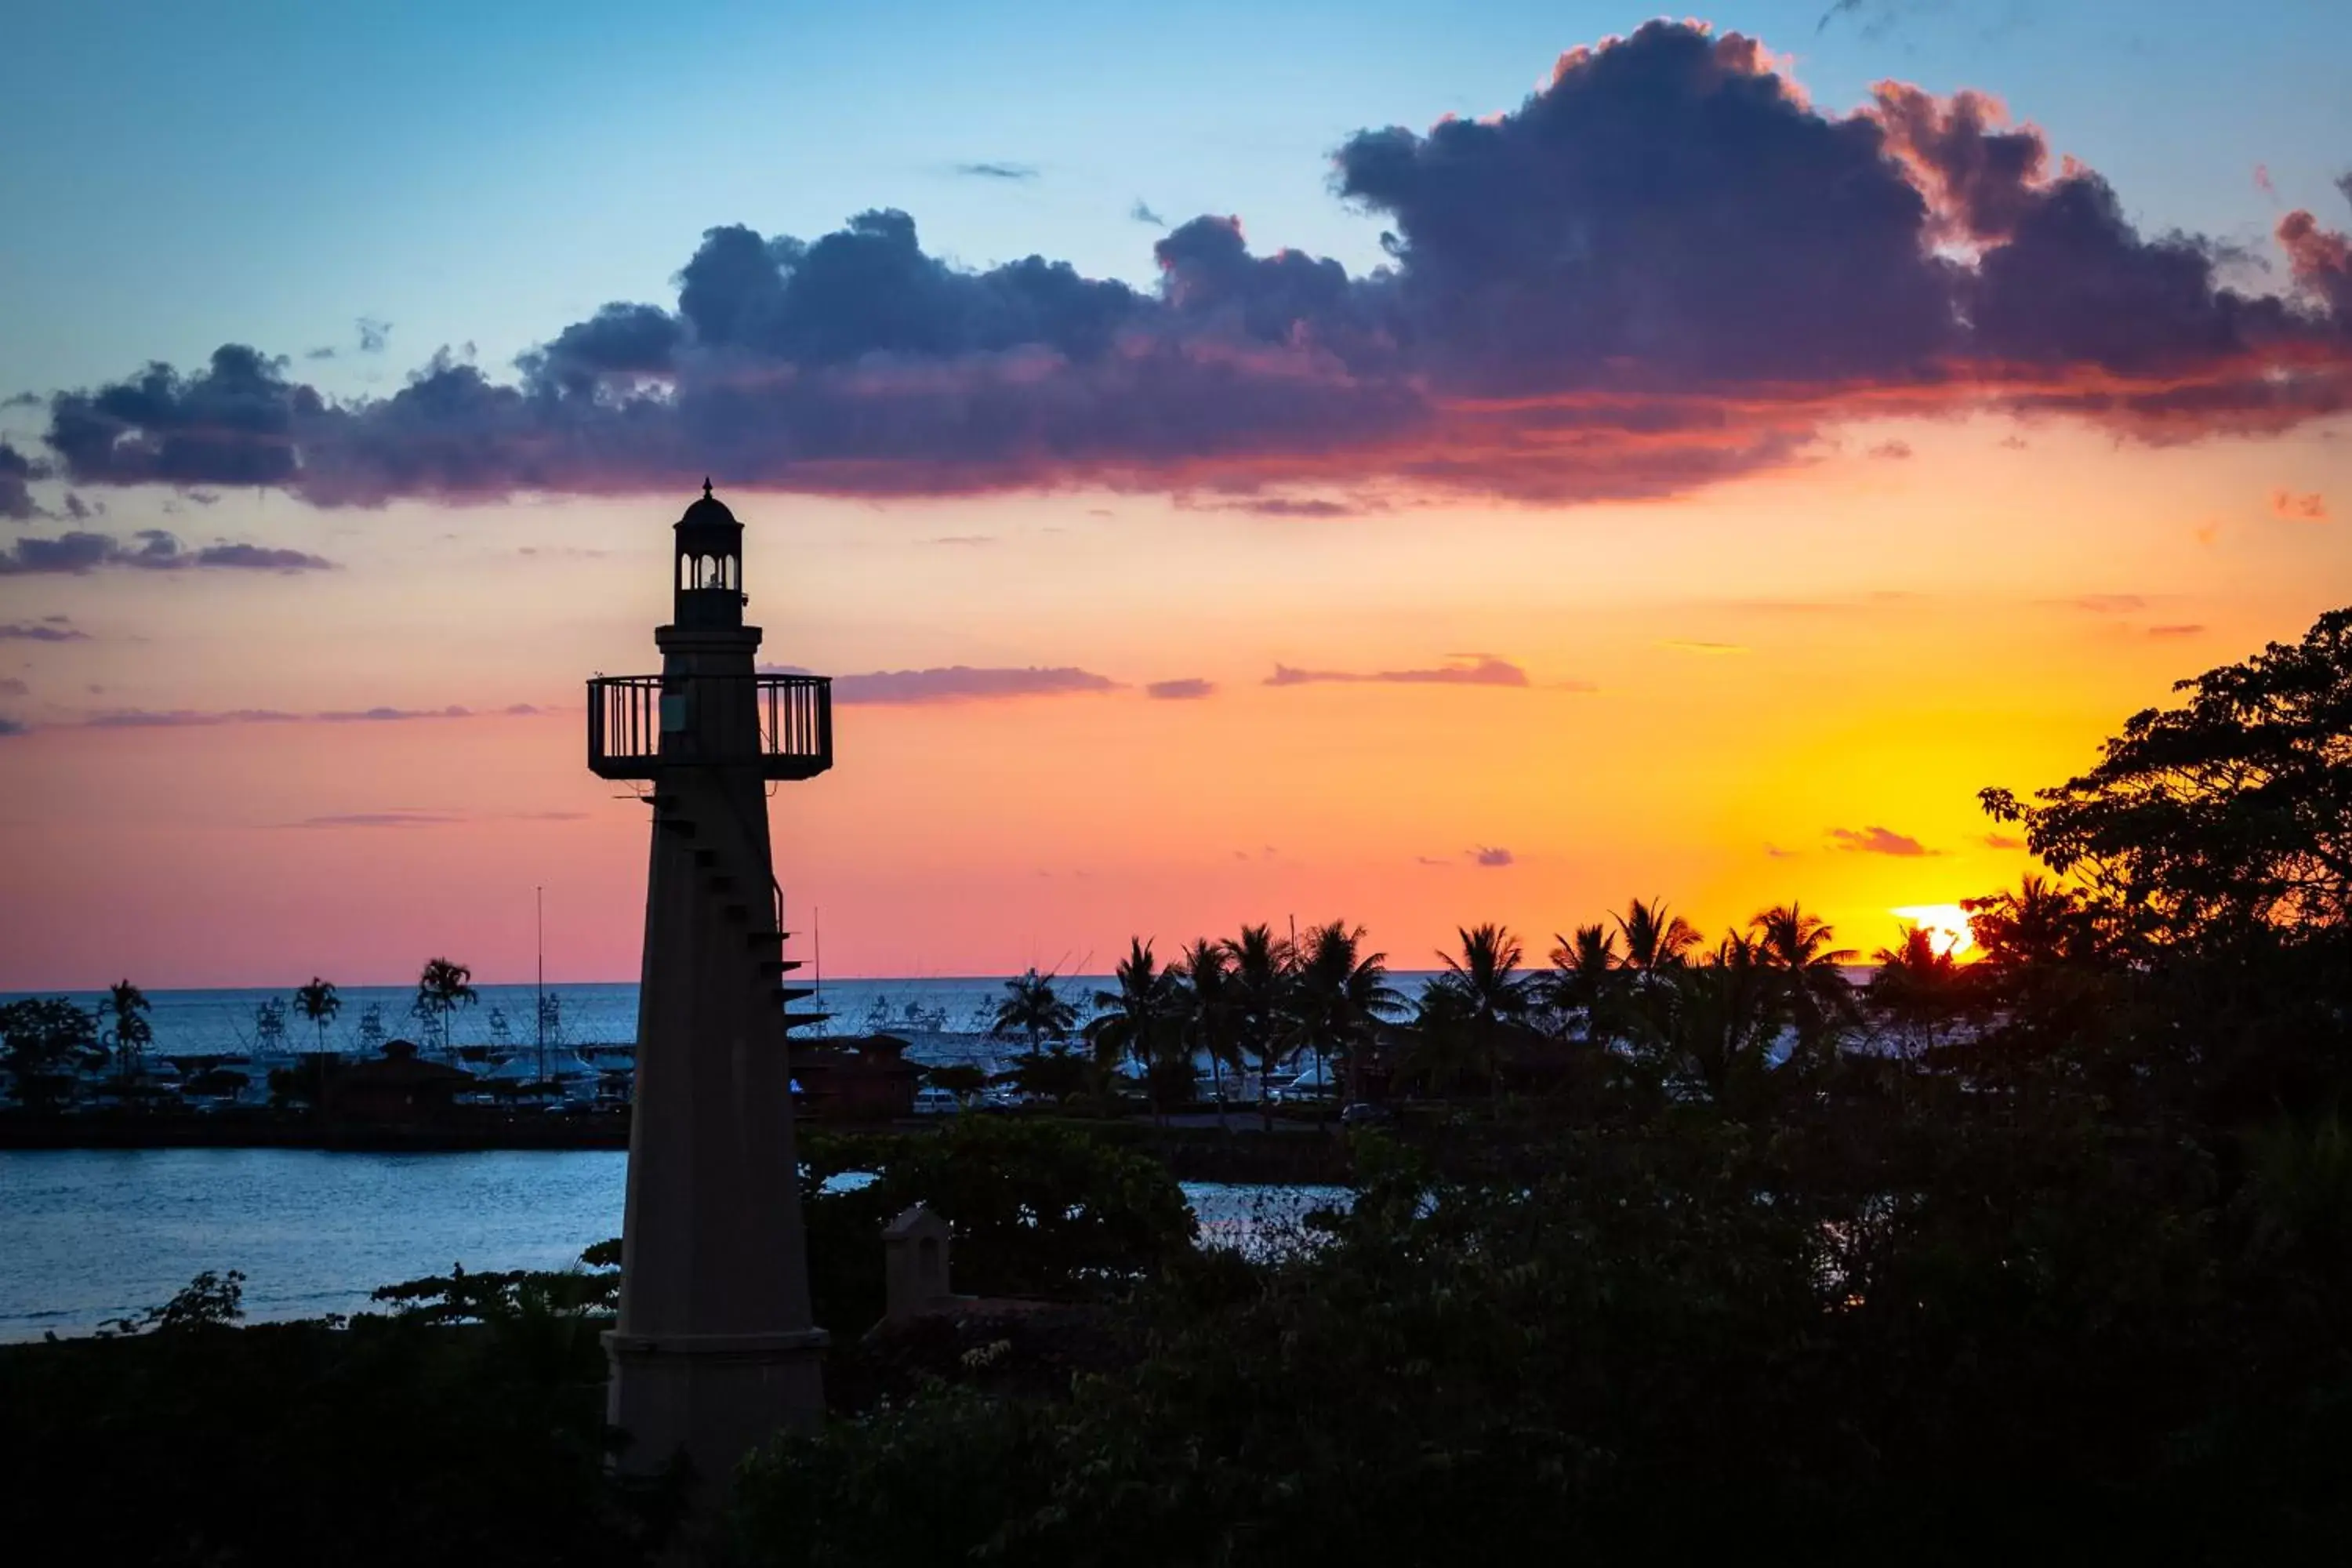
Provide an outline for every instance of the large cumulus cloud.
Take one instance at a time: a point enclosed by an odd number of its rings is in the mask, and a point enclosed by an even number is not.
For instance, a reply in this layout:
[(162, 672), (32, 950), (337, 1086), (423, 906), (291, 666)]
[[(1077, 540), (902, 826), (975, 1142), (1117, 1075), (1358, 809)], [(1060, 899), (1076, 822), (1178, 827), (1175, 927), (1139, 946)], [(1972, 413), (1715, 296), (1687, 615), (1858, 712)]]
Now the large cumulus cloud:
[(559, 331), (502, 378), (438, 355), (390, 397), (334, 401), (297, 382), (285, 360), (232, 344), (189, 374), (156, 364), (118, 384), (52, 396), (47, 437), (57, 468), (74, 482), (271, 485), (323, 505), (677, 489), (709, 471), (737, 486), (837, 494), (939, 495), (1085, 485), (1259, 496), (1329, 484), (1559, 501), (1663, 495), (1802, 458), (1833, 424), (1876, 416), (1991, 409), (2090, 421), (2141, 440), (2276, 430), (2342, 410), (2352, 393), (2352, 262), (2344, 236), (2304, 212), (2281, 223), (2288, 291), (2248, 295), (2221, 282), (2217, 248), (2193, 237), (2140, 236), (2114, 192), (1980, 93), (1941, 99), (1894, 83), (1846, 115), (1816, 110), (1752, 39), (1656, 23), (1624, 39), (1571, 52), (1518, 110), (1484, 121), (1360, 132), (1335, 153), (1335, 191), (1383, 222), (1387, 264), (1359, 277), (1330, 259), (1254, 249), (1235, 218), (1195, 217), (1157, 239), (1158, 288), (1142, 291), (1037, 256), (971, 271), (928, 253), (906, 214), (875, 211), (809, 243), (735, 226), (709, 230), (681, 272), (675, 304), (616, 302)]

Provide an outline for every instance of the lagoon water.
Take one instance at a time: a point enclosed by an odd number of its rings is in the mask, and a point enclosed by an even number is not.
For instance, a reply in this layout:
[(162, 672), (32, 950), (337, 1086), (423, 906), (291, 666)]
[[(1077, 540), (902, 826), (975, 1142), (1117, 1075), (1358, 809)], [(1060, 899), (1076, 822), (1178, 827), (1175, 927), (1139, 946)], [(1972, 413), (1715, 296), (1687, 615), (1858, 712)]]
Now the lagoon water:
[[(89, 1333), (105, 1321), (163, 1302), (201, 1270), (243, 1270), (247, 1320), (260, 1321), (369, 1310), (374, 1286), (450, 1270), (562, 1268), (621, 1229), (626, 1154), (602, 1151), (383, 1154), (291, 1149), (172, 1149), (161, 1151), (0, 1151), (0, 1342)], [(1337, 1194), (1333, 1189), (1184, 1184), (1207, 1242), (1242, 1245)]]

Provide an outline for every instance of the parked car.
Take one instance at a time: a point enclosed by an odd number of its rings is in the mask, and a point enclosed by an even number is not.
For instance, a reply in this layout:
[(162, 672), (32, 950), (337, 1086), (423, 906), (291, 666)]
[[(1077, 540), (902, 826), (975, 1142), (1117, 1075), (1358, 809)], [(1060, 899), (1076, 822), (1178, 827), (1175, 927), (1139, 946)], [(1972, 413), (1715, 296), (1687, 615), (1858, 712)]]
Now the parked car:
[(1386, 1106), (1371, 1102), (1357, 1101), (1348, 1105), (1341, 1110), (1339, 1121), (1342, 1127), (1350, 1127), (1384, 1124), (1394, 1121), (1393, 1112)]
[(913, 1101), (913, 1110), (919, 1114), (942, 1114), (954, 1113), (962, 1108), (961, 1102), (957, 1095), (948, 1089), (934, 1086), (926, 1086), (917, 1089)]

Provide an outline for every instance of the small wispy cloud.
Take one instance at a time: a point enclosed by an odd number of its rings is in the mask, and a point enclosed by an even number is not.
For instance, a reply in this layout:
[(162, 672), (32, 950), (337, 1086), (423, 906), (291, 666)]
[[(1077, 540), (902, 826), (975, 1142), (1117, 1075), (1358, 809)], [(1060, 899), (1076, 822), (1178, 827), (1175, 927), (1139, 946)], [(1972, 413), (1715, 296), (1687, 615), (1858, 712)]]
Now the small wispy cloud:
[(20, 736), (29, 732), (29, 726), (20, 721), (0, 716), (0, 738), (5, 738)]
[(2147, 629), (2147, 636), (2157, 638), (2181, 638), (2191, 637), (2203, 634), (2207, 628), (2202, 624), (2168, 624), (2149, 626)]
[(1941, 853), (1925, 846), (1917, 839), (1880, 826), (1872, 826), (1858, 829), (1839, 827), (1829, 829), (1829, 836), (1841, 849), (1852, 852), (1902, 858), (1929, 857)]
[(1270, 687), (1291, 687), (1318, 683), (1374, 683), (1466, 686), (1525, 689), (1532, 684), (1524, 668), (1491, 654), (1449, 655), (1450, 662), (1434, 668), (1393, 669), (1367, 672), (1301, 668), (1277, 664), (1275, 672), (1262, 683)]
[(1036, 166), (1019, 163), (1001, 161), (977, 161), (957, 163), (952, 171), (959, 176), (1008, 182), (1028, 182), (1038, 178), (1040, 172)]
[[(100, 729), (195, 728), (243, 724), (341, 724), (467, 720), (488, 716), (476, 710), (456, 704), (436, 709), (404, 709), (382, 705), (367, 709), (300, 712), (268, 709), (208, 710), (168, 710), (117, 709), (90, 713), (81, 719), (80, 727)], [(554, 710), (520, 702), (497, 710), (500, 716), (542, 716)]]
[(379, 354), (384, 352), (392, 327), (391, 322), (370, 317), (361, 317), (356, 323), (359, 352), (363, 354)]
[(2270, 509), (2275, 516), (2292, 521), (2323, 521), (2328, 520), (2329, 512), (2324, 494), (2317, 491), (2296, 492), (2284, 488), (2273, 489), (2270, 496)]
[(455, 825), (466, 820), (462, 816), (444, 813), (412, 811), (384, 811), (324, 815), (303, 819), (287, 826), (301, 828), (411, 828)]
[(1741, 655), (1750, 651), (1747, 645), (1726, 642), (1694, 639), (1665, 639), (1657, 644), (1660, 647), (1675, 651), (1709, 656)]
[(1881, 460), (1907, 460), (1915, 455), (1909, 444), (1899, 439), (1883, 442), (1870, 447), (1867, 454), (1871, 458)]
[(1168, 226), (1167, 221), (1143, 200), (1139, 197), (1129, 209), (1129, 216), (1133, 221), (1163, 229)]
[(1146, 685), (1145, 691), (1149, 698), (1160, 700), (1195, 700), (1211, 697), (1217, 689), (1213, 682), (1202, 678), (1182, 678), (1151, 682)]
[(933, 537), (925, 542), (933, 545), (955, 547), (973, 547), (992, 545), (997, 542), (996, 536), (985, 534), (959, 534)]
[(1479, 846), (1467, 852), (1475, 865), (1483, 868), (1496, 868), (1512, 866), (1516, 861), (1513, 853), (1507, 847), (1486, 846)]
[(1184, 500), (1178, 504), (1185, 510), (1224, 512), (1271, 518), (1313, 520), (1353, 517), (1388, 510), (1387, 503), (1369, 499), (1340, 499), (1326, 497), (1292, 497), (1274, 496), (1233, 498), (1212, 500)]
[(49, 643), (61, 643), (89, 640), (89, 635), (65, 623), (64, 617), (55, 617), (50, 620), (38, 623), (0, 623), (0, 640), (14, 640)]
[(1989, 833), (1982, 836), (1981, 842), (1985, 847), (2001, 851), (2018, 851), (2027, 847), (2025, 840), (2016, 836), (1995, 833)]
[(2074, 607), (2092, 614), (2104, 615), (2124, 615), (2137, 613), (2146, 608), (2147, 602), (2144, 596), (2131, 594), (2086, 594), (2075, 596), (2071, 602)]
[(834, 700), (844, 705), (920, 705), (1101, 692), (1116, 689), (1119, 684), (1101, 675), (1074, 667), (978, 668), (961, 666), (871, 672), (833, 678)]

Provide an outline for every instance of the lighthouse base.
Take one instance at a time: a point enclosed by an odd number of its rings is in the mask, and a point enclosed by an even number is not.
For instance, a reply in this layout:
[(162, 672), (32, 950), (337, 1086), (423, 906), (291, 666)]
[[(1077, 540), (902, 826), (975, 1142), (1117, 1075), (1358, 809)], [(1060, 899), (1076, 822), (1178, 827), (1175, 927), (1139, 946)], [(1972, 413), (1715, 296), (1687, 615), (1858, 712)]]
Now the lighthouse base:
[(607, 1420), (630, 1438), (617, 1464), (630, 1473), (657, 1473), (683, 1448), (698, 1481), (698, 1490), (706, 1503), (725, 1490), (738, 1462), (782, 1432), (811, 1433), (821, 1425), (824, 1414), (820, 1361), (829, 1337), (822, 1329), (803, 1331), (723, 1335), (656, 1335), (608, 1332), (602, 1336), (611, 1367)]

